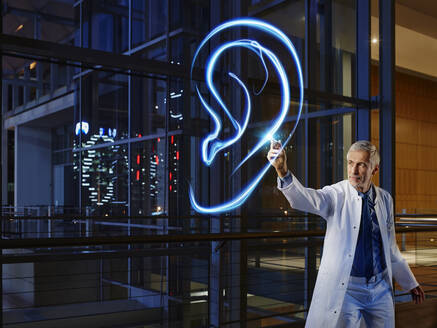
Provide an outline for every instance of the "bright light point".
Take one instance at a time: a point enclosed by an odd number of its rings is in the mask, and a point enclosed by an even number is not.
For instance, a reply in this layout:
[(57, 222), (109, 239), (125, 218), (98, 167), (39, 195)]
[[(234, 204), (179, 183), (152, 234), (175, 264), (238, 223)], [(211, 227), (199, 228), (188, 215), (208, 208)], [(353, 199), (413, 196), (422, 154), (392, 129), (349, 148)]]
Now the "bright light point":
[(377, 38), (373, 38), (372, 41), (373, 45), (374, 44), (378, 43), (378, 39)]
[(84, 134), (88, 134), (89, 130), (89, 124), (86, 122), (77, 122), (75, 128), (75, 134), (78, 135), (79, 135), (80, 132), (83, 132)]

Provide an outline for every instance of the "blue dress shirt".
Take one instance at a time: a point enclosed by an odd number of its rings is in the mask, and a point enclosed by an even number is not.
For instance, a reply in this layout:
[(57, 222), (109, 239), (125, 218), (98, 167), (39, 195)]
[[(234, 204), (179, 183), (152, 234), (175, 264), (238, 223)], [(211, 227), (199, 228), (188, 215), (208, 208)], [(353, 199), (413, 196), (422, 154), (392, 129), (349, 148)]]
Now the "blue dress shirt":
[(372, 185), (368, 192), (364, 194), (360, 192), (357, 193), (363, 198), (361, 218), (359, 234), (351, 274), (353, 276), (370, 278), (370, 277), (383, 271), (386, 267), (383, 249), (381, 234), (374, 206), (374, 202), (376, 194), (373, 186)]

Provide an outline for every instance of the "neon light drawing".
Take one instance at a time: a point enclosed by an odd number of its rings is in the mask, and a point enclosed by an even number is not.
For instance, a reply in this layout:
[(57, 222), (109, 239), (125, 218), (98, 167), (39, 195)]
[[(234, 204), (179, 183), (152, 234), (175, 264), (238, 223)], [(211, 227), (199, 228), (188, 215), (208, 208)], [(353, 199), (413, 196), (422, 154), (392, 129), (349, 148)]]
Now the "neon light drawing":
[[(206, 64), (205, 81), (210, 92), (230, 121), (236, 133), (228, 139), (224, 141), (217, 139), (223, 126), (219, 115), (206, 101), (202, 96), (197, 85), (196, 91), (202, 105), (211, 117), (214, 127), (211, 133), (207, 135), (201, 144), (201, 157), (204, 164), (210, 166), (219, 152), (237, 142), (246, 130), (251, 112), (251, 100), (249, 91), (244, 82), (239, 79), (234, 73), (228, 72), (229, 76), (236, 81), (243, 91), (245, 96), (245, 107), (241, 122), (235, 119), (223, 101), (213, 83), (213, 73), (218, 60), (224, 51), (237, 47), (244, 47), (258, 56), (264, 68), (266, 76), (262, 88), (254, 95), (260, 95), (268, 80), (268, 71), (265, 61), (268, 60), (274, 68), (279, 79), (281, 91), (281, 105), (278, 116), (274, 119), (271, 126), (261, 139), (234, 169), (234, 173), (267, 142), (272, 140), (286, 118), (290, 103), (290, 87), (286, 72), (280, 61), (271, 50), (267, 49), (255, 40), (243, 39), (228, 42), (213, 50)], [(250, 27), (266, 33), (275, 38), (285, 46), (295, 63), (299, 87), (299, 105), (297, 118), (292, 130), (284, 142), (281, 149), (285, 147), (295, 132), (302, 112), (303, 96), (304, 90), (302, 72), (297, 52), (289, 38), (280, 30), (272, 25), (261, 20), (250, 18), (243, 18), (226, 22), (213, 29), (201, 42), (194, 55), (191, 67), (191, 74), (200, 51), (212, 37), (226, 29), (237, 27)], [(241, 192), (232, 199), (224, 203), (210, 207), (201, 206), (196, 200), (192, 186), (190, 184), (189, 196), (192, 207), (198, 212), (207, 214), (220, 213), (230, 211), (242, 205), (247, 199), (259, 183), (271, 165), (267, 163), (248, 184), (243, 188)]]

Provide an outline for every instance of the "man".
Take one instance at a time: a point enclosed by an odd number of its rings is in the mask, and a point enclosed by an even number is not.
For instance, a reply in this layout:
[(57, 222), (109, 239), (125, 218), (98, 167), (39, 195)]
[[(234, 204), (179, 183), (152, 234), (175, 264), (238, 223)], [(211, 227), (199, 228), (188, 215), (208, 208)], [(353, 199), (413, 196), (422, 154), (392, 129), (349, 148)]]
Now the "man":
[(287, 167), (286, 155), (279, 142), (273, 140), (267, 157), (278, 173), (278, 188), (284, 195), (292, 207), (301, 211), (313, 213), (322, 217), (327, 221), (327, 225), (322, 258), (310, 308), (307, 316), (306, 327), (352, 327), (360, 327), (361, 318), (365, 321), (367, 327), (394, 327), (394, 313), (392, 276), (403, 289), (410, 291), (416, 304), (422, 303), (424, 299), (424, 292), (417, 282), (406, 261), (402, 256), (396, 243), (394, 227), (393, 202), (389, 193), (373, 185), (370, 181), (379, 169), (379, 155), (375, 146), (367, 141), (358, 141), (350, 147), (347, 157), (348, 179), (317, 190), (304, 187), (290, 172)]

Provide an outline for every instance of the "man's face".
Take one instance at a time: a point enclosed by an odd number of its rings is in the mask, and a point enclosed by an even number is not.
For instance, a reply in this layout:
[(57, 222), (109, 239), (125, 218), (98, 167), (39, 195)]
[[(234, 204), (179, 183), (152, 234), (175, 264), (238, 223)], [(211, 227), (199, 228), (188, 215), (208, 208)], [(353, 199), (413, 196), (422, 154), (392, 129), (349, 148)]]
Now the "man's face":
[(370, 162), (370, 154), (366, 151), (349, 151), (347, 156), (348, 168), (348, 179), (352, 186), (358, 190), (362, 192), (367, 192), (370, 186), (372, 177), (378, 170), (378, 166), (373, 168)]

